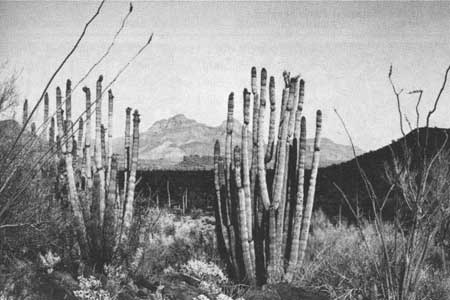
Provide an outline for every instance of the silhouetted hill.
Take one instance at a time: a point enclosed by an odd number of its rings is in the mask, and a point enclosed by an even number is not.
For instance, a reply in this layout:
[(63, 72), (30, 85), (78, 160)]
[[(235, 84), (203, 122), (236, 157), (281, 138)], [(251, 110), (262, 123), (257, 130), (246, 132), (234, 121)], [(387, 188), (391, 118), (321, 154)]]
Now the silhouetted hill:
[[(341, 194), (336, 187), (336, 185), (340, 187), (356, 209), (357, 205), (364, 214), (371, 213), (371, 203), (365, 186), (360, 173), (357, 167), (356, 160), (353, 159), (349, 161), (319, 169), (316, 193), (316, 201), (315, 206), (320, 207), (329, 215), (338, 215), (340, 205), (344, 216), (351, 217), (352, 215)], [(389, 145), (381, 148), (375, 151), (371, 151), (358, 156), (359, 163), (366, 174), (373, 187), (374, 192), (379, 199), (383, 200), (391, 185), (388, 181), (386, 174), (386, 168), (392, 167), (393, 157), (402, 159), (405, 158), (405, 146), (406, 144), (413, 166), (423, 161), (423, 157), (418, 153), (423, 153), (427, 131), (427, 128), (420, 128), (409, 133), (405, 137), (393, 142)], [(446, 137), (445, 133), (450, 134), (450, 129), (432, 128), (428, 128), (428, 145), (426, 149), (428, 159), (441, 148), (445, 141)], [(388, 201), (384, 209), (384, 215), (389, 218), (393, 216), (394, 209), (392, 201)], [(444, 148), (449, 151), (450, 145), (448, 141)], [(395, 196), (395, 192), (391, 196)]]

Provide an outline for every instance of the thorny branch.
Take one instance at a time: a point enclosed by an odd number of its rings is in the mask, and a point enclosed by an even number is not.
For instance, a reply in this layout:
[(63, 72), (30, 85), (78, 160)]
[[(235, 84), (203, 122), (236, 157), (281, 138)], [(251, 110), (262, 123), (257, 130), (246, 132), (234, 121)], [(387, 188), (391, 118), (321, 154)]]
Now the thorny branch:
[[(112, 41), (104, 53), (97, 61), (82, 77), (74, 86), (71, 91), (69, 95), (72, 95), (77, 88), (91, 73), (109, 54), (114, 45), (117, 38), (125, 26), (127, 20), (133, 9), (131, 2), (128, 12), (123, 19), (119, 28), (115, 34)], [(14, 161), (16, 157), (18, 157), (24, 149), (32, 149), (35, 142), (39, 139), (40, 133), (43, 130), (45, 130), (46, 126), (51, 119), (51, 118), (55, 116), (59, 108), (61, 108), (65, 103), (67, 99), (67, 95), (63, 100), (60, 105), (56, 107), (55, 112), (40, 124), (40, 125), (36, 130), (36, 135), (29, 138), (19, 151), (18, 150), (12, 159), (11, 157), (11, 161)], [(28, 148), (27, 146), (31, 141), (31, 144)], [(8, 165), (5, 169), (9, 168), (9, 163)]]
[(403, 89), (402, 89), (399, 91), (398, 92), (392, 80), (392, 66), (391, 64), (389, 71), (388, 77), (394, 93), (396, 97), (398, 111), (399, 115), (400, 129), (403, 136), (405, 136), (405, 133), (403, 127), (403, 119), (400, 102), (400, 95), (403, 91)]
[(432, 114), (436, 111), (438, 103), (443, 92), (445, 88), (447, 81), (448, 75), (450, 71), (450, 64), (446, 70), (443, 82), (439, 92), (435, 100), (434, 105), (432, 110), (430, 110), (427, 116), (426, 125), (426, 127), (429, 127), (429, 122)]
[(24, 132), (27, 125), (36, 111), (38, 107), (44, 98), (45, 93), (56, 76), (62, 68), (78, 47), (78, 46), (85, 35), (88, 27), (94, 20), (99, 14), (101, 9), (103, 6), (106, 0), (102, 0), (95, 13), (85, 25), (81, 34), (74, 45), (71, 50), (66, 56), (50, 78), (45, 87), (39, 99), (33, 108), (30, 114), (24, 124), (23, 124), (21, 129), (10, 149), (5, 157), (8, 158), (16, 146), (20, 138)]

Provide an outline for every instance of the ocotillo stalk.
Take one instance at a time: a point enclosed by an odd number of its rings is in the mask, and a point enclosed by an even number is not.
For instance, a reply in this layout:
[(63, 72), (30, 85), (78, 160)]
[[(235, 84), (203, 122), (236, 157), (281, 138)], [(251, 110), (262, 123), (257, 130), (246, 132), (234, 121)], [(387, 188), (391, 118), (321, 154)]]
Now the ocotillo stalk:
[[(88, 251), (87, 234), (82, 211), (80, 201), (77, 194), (73, 167), (72, 154), (72, 144), (69, 140), (67, 143), (67, 150), (65, 153), (65, 157), (67, 174), (68, 188), (69, 192), (68, 195), (68, 199), (71, 205), (75, 223), (75, 228), (77, 232), (81, 252), (84, 259), (88, 257)], [(73, 131), (71, 121), (67, 121), (67, 135), (68, 137), (72, 136)]]
[(223, 216), (222, 201), (226, 199), (221, 198), (221, 187), (219, 175), (220, 169), (219, 171), (220, 148), (220, 144), (219, 140), (216, 140), (214, 148), (214, 180), (217, 200), (216, 203), (216, 229), (219, 240), (223, 239), (226, 252), (223, 256), (230, 255), (230, 242), (227, 230), (225, 226), (225, 219)]
[(131, 164), (129, 180), (127, 196), (124, 213), (122, 229), (121, 246), (125, 247), (129, 239), (130, 232), (133, 216), (134, 197), (134, 193), (138, 160), (139, 144), (139, 125), (140, 121), (139, 114), (136, 109), (133, 115), (133, 135), (131, 157)]
[(234, 162), (235, 175), (236, 187), (238, 191), (239, 206), (239, 227), (240, 231), (241, 245), (243, 253), (243, 257), (245, 269), (245, 272), (250, 283), (254, 283), (255, 274), (253, 270), (251, 259), (250, 249), (248, 241), (248, 235), (247, 222), (251, 222), (247, 219), (246, 202), (244, 193), (244, 189), (242, 185), (241, 176), (241, 153), (239, 146), (234, 147)]
[(294, 273), (297, 268), (298, 260), (299, 245), (300, 233), (303, 215), (304, 182), (305, 167), (306, 149), (306, 120), (304, 116), (301, 119), (299, 142), (299, 162), (297, 172), (297, 182), (298, 180), (297, 189), (296, 201), (295, 214), (293, 219), (292, 234), (292, 242), (287, 271), (284, 279), (288, 282), (292, 281)]
[[(244, 194), (245, 198), (245, 206), (247, 229), (249, 252), (250, 250), (250, 260), (252, 272), (254, 273), (255, 268), (254, 264), (255, 258), (253, 236), (253, 216), (254, 206), (252, 202), (250, 187), (250, 176), (249, 163), (248, 134), (248, 127), (250, 119), (250, 93), (244, 88), (243, 95), (243, 102), (244, 104), (243, 109), (244, 119), (244, 123), (242, 127), (242, 169), (243, 177), (242, 181)], [(255, 274), (251, 274), (250, 276), (252, 279)]]
[(41, 139), (42, 137), (45, 141), (49, 136), (47, 130), (48, 126), (49, 112), (49, 100), (48, 93), (45, 93), (44, 98), (44, 108), (43, 125), (44, 123), (43, 129), (41, 133)]
[(275, 84), (275, 80), (273, 76), (270, 77), (269, 88), (270, 110), (269, 133), (267, 147), (265, 157), (265, 162), (266, 164), (270, 162), (272, 160), (274, 151), (275, 130), (276, 114), (276, 107)]
[(86, 87), (83, 87), (83, 91), (85, 92), (86, 102), (86, 125), (85, 144), (86, 166), (86, 171), (85, 169), (86, 174), (88, 190), (91, 190), (93, 186), (92, 175), (91, 159), (92, 155), (91, 150), (91, 118), (92, 114), (91, 105), (91, 98), (90, 89)]
[(112, 93), (112, 92), (111, 88), (108, 92), (108, 130), (107, 149), (107, 165), (106, 184), (108, 187), (110, 179), (111, 174), (112, 152), (112, 148), (113, 122), (113, 103), (114, 97)]
[(102, 159), (102, 154), (101, 131), (102, 109), (102, 82), (104, 76), (100, 75), (97, 81), (96, 88), (96, 125), (95, 148), (95, 155), (96, 171), (99, 177), (99, 192), (98, 190), (99, 199), (96, 200), (99, 201), (99, 212), (100, 228), (103, 223), (105, 204), (104, 171)]
[(124, 185), (123, 189), (125, 196), (124, 198), (126, 199), (126, 196), (128, 181), (130, 166), (130, 150), (131, 140), (130, 136), (131, 126), (131, 108), (127, 106), (126, 111), (125, 133), (124, 143), (125, 148), (124, 146), (125, 151), (124, 156), (125, 162), (124, 181)]
[(115, 232), (117, 225), (115, 206), (116, 202), (116, 181), (118, 161), (116, 154), (111, 159), (111, 180), (108, 186), (108, 194), (105, 203), (105, 213), (103, 230), (104, 248), (104, 253), (107, 261), (109, 261), (112, 257), (115, 239)]
[(23, 106), (23, 111), (22, 126), (25, 126), (26, 124), (27, 119), (28, 121), (28, 99), (25, 99)]
[(314, 145), (314, 152), (313, 157), (311, 174), (306, 202), (305, 209), (299, 243), (299, 263), (301, 264), (303, 261), (306, 249), (307, 241), (308, 237), (313, 205), (314, 201), (315, 191), (315, 187), (317, 176), (319, 164), (320, 156), (320, 143), (321, 137), (322, 119), (322, 115), (321, 110), (318, 110), (316, 114), (316, 129)]

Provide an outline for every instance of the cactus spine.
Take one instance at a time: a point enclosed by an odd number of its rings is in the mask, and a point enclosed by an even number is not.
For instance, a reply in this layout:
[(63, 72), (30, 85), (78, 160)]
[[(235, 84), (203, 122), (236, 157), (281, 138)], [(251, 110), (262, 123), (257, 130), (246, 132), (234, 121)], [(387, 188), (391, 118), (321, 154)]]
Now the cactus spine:
[[(307, 243), (320, 155), (320, 143), (322, 116), (320, 110), (317, 112), (316, 129), (312, 172), (309, 181), (309, 189), (305, 202), (304, 197), (306, 142), (306, 120), (302, 115), (304, 96), (304, 81), (285, 72), (283, 74), (285, 85), (282, 96), (277, 142), (275, 139), (275, 116), (276, 112), (275, 89), (275, 79), (271, 76), (269, 84), (270, 116), (267, 148), (264, 141), (264, 118), (266, 113), (267, 73), (263, 68), (261, 74), (261, 89), (258, 95), (256, 85), (256, 68), (252, 68), (251, 77), (251, 85), (254, 102), (253, 113), (253, 148), (249, 152), (248, 145), (248, 128), (250, 117), (250, 94), (245, 88), (243, 93), (244, 111), (241, 147), (235, 145), (233, 159), (231, 155), (233, 131), (232, 127), (234, 104), (230, 93), (227, 118), (227, 133), (225, 143), (225, 166), (221, 164), (220, 144), (217, 140), (214, 147), (214, 180), (216, 191), (216, 231), (219, 239), (225, 242), (225, 260), (236, 279), (258, 284), (273, 283), (283, 281), (291, 282), (298, 266), (302, 263)], [(271, 189), (268, 188), (268, 175), (267, 168), (274, 161), (274, 175)], [(249, 179), (254, 186), (254, 190), (246, 191)], [(253, 153), (251, 169), (248, 169), (249, 159), (247, 155)], [(232, 229), (236, 229), (238, 234), (234, 234)]]

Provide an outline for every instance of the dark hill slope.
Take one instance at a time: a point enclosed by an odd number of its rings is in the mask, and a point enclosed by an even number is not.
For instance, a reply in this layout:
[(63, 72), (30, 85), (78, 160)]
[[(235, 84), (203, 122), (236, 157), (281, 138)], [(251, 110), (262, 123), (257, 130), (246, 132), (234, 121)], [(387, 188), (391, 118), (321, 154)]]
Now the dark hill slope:
[[(446, 133), (450, 134), (450, 129), (432, 128), (420, 128), (409, 133), (405, 137), (393, 142), (389, 145), (381, 148), (375, 151), (368, 152), (358, 156), (358, 161), (372, 185), (377, 198), (382, 200), (390, 188), (390, 184), (386, 176), (386, 168), (392, 167), (393, 155), (401, 159), (405, 159), (405, 144), (409, 150), (413, 167), (417, 167), (417, 163), (422, 163), (423, 159), (419, 153), (423, 153), (427, 131), (428, 131), (428, 139), (427, 156), (428, 158), (435, 154), (442, 146), (446, 139)], [(341, 205), (342, 215), (352, 219), (352, 215), (345, 201), (335, 185), (339, 186), (352, 204), (355, 209), (358, 206), (362, 213), (366, 214), (371, 212), (371, 202), (357, 165), (356, 160), (352, 159), (353, 160), (319, 169), (316, 193), (316, 202), (315, 207), (321, 207), (329, 216), (336, 216), (339, 212)], [(384, 215), (388, 218), (392, 218), (394, 210), (393, 201), (388, 201), (384, 210)], [(450, 147), (450, 142), (444, 146), (447, 151)]]

